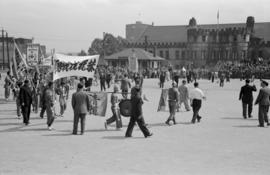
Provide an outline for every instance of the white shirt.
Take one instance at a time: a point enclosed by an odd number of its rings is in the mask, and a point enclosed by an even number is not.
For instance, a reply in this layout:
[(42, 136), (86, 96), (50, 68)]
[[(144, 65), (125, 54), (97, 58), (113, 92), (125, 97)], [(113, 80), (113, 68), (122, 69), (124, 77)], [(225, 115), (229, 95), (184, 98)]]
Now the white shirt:
[(205, 98), (205, 96), (202, 90), (198, 88), (195, 88), (191, 90), (190, 93), (190, 99), (193, 100), (191, 99), (203, 100), (201, 99)]

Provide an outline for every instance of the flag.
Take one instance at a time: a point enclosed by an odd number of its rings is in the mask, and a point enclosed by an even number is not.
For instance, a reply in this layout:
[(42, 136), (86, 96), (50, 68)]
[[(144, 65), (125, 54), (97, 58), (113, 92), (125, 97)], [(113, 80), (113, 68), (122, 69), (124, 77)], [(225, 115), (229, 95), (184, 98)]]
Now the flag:
[(103, 118), (106, 114), (107, 104), (107, 93), (105, 92), (89, 92), (88, 95), (90, 99), (90, 114), (96, 115), (99, 116), (103, 116)]
[(160, 111), (166, 111), (166, 107), (169, 106), (167, 104), (168, 90), (169, 89), (162, 89), (160, 98), (159, 103), (158, 110), (157, 108), (158, 113)]
[(18, 53), (21, 60), (26, 68), (28, 69), (28, 64), (27, 66), (26, 60), (20, 51), (20, 50), (15, 41), (14, 39), (14, 43), (15, 49)]

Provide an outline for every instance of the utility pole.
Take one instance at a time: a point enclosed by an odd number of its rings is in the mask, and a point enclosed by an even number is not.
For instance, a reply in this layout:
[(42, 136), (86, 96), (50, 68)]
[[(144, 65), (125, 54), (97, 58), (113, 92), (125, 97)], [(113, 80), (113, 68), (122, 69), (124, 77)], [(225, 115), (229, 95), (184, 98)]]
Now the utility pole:
[(9, 41), (8, 34), (6, 31), (6, 39), (7, 51), (8, 65), (10, 65), (10, 61), (9, 52)]
[(4, 29), (2, 29), (2, 47), (3, 61), (3, 70), (5, 67), (5, 53), (4, 40)]
[(146, 35), (145, 38), (145, 42), (144, 40), (145, 47), (145, 51), (147, 51), (148, 44), (148, 40)]

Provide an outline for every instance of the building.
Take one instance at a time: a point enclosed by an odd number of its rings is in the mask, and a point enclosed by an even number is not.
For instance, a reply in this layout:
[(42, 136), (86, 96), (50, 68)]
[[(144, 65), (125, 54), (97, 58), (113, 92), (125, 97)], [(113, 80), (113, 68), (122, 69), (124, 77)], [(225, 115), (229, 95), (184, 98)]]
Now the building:
[[(17, 60), (20, 58), (18, 58), (19, 56), (17, 51), (15, 51), (15, 47), (14, 42), (16, 43), (22, 55), (26, 56), (27, 52), (27, 48), (29, 45), (33, 45), (33, 41), (34, 40), (25, 38), (21, 38), (7, 37), (4, 36), (0, 37), (0, 69), (8, 69), (10, 66), (10, 62), (12, 62), (14, 55)], [(42, 62), (41, 61), (42, 56), (45, 56), (46, 52), (46, 46), (38, 44), (34, 44), (36, 46), (39, 48), (39, 56), (40, 60), (38, 61)]]
[(175, 68), (179, 68), (183, 66), (188, 66), (198, 67), (205, 66), (205, 67), (214, 65), (220, 61), (240, 62), (243, 60), (249, 60), (256, 59), (259, 57), (266, 59), (270, 59), (270, 22), (256, 23), (253, 17), (248, 17), (246, 23), (224, 24), (209, 24), (199, 25), (195, 18), (191, 18), (188, 25), (168, 26), (157, 26), (145, 24), (138, 22), (126, 25), (126, 38), (129, 43), (126, 47), (131, 48), (142, 48), (163, 58), (169, 61)]
[(154, 69), (161, 68), (162, 64), (166, 60), (162, 58), (144, 50), (139, 48), (130, 48), (128, 49), (124, 49), (124, 50), (117, 53), (113, 54), (109, 56), (105, 56), (105, 60), (109, 66), (118, 67), (129, 67), (129, 58), (137, 58), (138, 62), (138, 70), (149, 69)]

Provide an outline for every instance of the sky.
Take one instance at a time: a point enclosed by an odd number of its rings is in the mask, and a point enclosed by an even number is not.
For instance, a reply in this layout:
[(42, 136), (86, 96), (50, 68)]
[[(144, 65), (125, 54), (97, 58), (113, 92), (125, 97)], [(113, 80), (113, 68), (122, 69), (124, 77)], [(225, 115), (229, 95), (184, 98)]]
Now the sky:
[(103, 32), (111, 33), (116, 36), (120, 36), (125, 37), (125, 25), (135, 23), (135, 21), (141, 21), (146, 24), (163, 25), (187, 25), (191, 17), (195, 17), (198, 24), (217, 24), (217, 13), (219, 10), (219, 19), (220, 23), (245, 23), (247, 16), (255, 16), (255, 22), (270, 22), (270, 0), (0, 0), (0, 28), (6, 30), (10, 36), (19, 37), (34, 38), (34, 42), (46, 45), (48, 54), (54, 48), (56, 52), (73, 53), (79, 52), (83, 50), (87, 51), (90, 46), (92, 41), (96, 38), (102, 38)]

